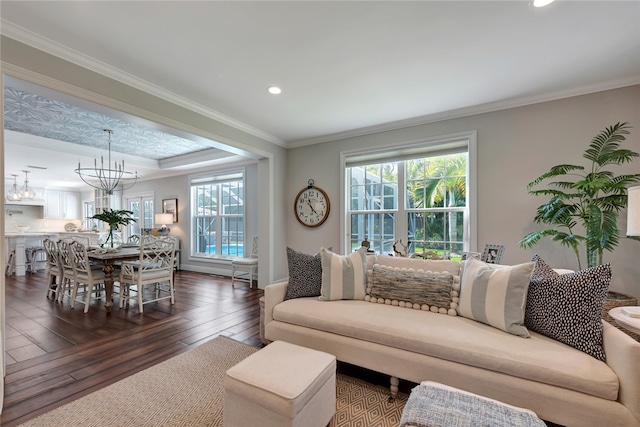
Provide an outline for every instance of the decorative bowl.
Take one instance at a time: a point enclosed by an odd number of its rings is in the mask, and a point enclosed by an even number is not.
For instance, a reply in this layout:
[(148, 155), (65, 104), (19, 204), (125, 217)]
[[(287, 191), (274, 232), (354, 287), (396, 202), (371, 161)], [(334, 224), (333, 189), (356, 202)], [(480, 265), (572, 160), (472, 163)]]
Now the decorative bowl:
[(15, 227), (20, 233), (24, 233), (26, 231), (30, 228), (30, 226), (24, 225), (16, 225)]

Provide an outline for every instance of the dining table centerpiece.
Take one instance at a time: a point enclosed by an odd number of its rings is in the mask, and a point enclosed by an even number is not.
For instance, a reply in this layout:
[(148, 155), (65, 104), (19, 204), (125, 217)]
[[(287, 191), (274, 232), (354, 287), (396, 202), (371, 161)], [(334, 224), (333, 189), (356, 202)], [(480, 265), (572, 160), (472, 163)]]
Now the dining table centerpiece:
[(112, 249), (114, 246), (114, 242), (113, 233), (122, 225), (126, 226), (133, 222), (136, 222), (136, 219), (132, 217), (133, 212), (128, 210), (112, 210), (107, 208), (101, 213), (93, 215), (91, 218), (106, 222), (109, 226), (109, 230), (107, 240), (100, 246), (103, 247), (108, 244)]

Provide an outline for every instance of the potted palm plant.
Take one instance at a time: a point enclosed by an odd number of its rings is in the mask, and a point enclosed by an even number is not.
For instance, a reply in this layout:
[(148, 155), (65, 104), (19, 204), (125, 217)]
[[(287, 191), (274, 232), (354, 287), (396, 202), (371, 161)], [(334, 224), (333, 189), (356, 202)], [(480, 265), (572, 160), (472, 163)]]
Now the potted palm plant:
[(114, 246), (113, 232), (121, 225), (127, 225), (137, 220), (132, 217), (133, 212), (128, 210), (113, 210), (106, 208), (103, 212), (95, 215), (90, 218), (97, 219), (106, 223), (109, 225), (109, 230), (107, 240), (100, 246), (104, 246), (109, 242), (112, 249)]
[[(602, 264), (604, 251), (613, 251), (619, 242), (619, 230), (617, 222), (620, 211), (626, 207), (627, 198), (626, 189), (629, 185), (640, 181), (640, 174), (615, 175), (609, 168), (634, 161), (640, 154), (620, 147), (629, 133), (630, 126), (625, 122), (616, 124), (599, 133), (591, 142), (582, 156), (591, 162), (587, 167), (579, 165), (565, 164), (554, 166), (547, 172), (528, 184), (528, 193), (537, 196), (549, 196), (550, 199), (538, 207), (534, 221), (539, 224), (544, 224), (551, 227), (528, 233), (519, 243), (521, 247), (530, 248), (546, 236), (572, 249), (577, 259), (578, 269), (582, 269), (580, 247), (585, 243), (587, 268)], [(548, 183), (547, 189), (531, 189), (549, 179), (558, 179)], [(584, 234), (578, 234), (582, 230)]]
[[(538, 207), (534, 221), (539, 224), (545, 224), (548, 228), (528, 233), (518, 244), (524, 248), (530, 248), (546, 237), (572, 249), (576, 256), (578, 269), (582, 269), (581, 250), (584, 243), (587, 267), (592, 267), (602, 264), (604, 251), (613, 251), (619, 243), (619, 229), (617, 223), (620, 211), (626, 207), (627, 201), (626, 189), (629, 185), (640, 181), (640, 174), (613, 174), (612, 167), (632, 162), (640, 155), (636, 152), (621, 147), (629, 133), (630, 126), (625, 122), (608, 127), (593, 138), (583, 155), (590, 163), (586, 166), (567, 164), (553, 166), (550, 170), (529, 183), (527, 187), (529, 194), (536, 196), (549, 196), (548, 200)], [(543, 182), (547, 182), (547, 188), (532, 189)], [(619, 298), (619, 294), (610, 292), (610, 299)]]

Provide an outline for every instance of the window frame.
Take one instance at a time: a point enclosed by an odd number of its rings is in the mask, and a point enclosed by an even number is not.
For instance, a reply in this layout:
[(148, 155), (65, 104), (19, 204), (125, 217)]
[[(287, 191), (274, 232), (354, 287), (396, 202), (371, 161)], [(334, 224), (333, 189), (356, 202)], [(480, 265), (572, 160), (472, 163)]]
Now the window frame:
[[(189, 212), (190, 213), (189, 226), (190, 245), (189, 254), (190, 259), (192, 259), (203, 262), (214, 262), (218, 260), (227, 260), (235, 258), (242, 255), (208, 254), (196, 251), (198, 236), (196, 236), (197, 229), (197, 213), (194, 208), (193, 187), (199, 185), (210, 183), (215, 184), (220, 184), (226, 182), (242, 182), (243, 200), (239, 206), (242, 206), (242, 214), (233, 214), (226, 212), (220, 212), (219, 208), (215, 216), (216, 220), (216, 229), (215, 233), (216, 247), (220, 247), (224, 244), (223, 240), (222, 225), (223, 219), (230, 219), (228, 218), (240, 219), (242, 238), (242, 247), (247, 249), (246, 220), (247, 216), (246, 207), (244, 200), (246, 200), (246, 167), (233, 167), (235, 168), (213, 170), (188, 176)], [(241, 175), (241, 177), (237, 179), (224, 178), (224, 176)], [(218, 206), (223, 203), (219, 199)]]
[[(347, 168), (361, 164), (380, 162), (380, 163), (440, 155), (455, 151), (465, 146), (468, 154), (467, 163), (467, 187), (466, 208), (468, 215), (464, 230), (465, 251), (477, 251), (477, 132), (475, 130), (430, 137), (420, 138), (412, 140), (391, 142), (382, 147), (377, 147), (340, 152), (341, 170), (340, 178), (341, 200), (340, 210), (342, 219), (340, 222), (341, 248), (344, 253), (351, 250), (350, 219), (350, 213), (349, 209), (351, 200), (350, 184), (347, 180)], [(396, 229), (402, 227), (406, 228), (407, 214), (410, 210), (406, 208), (403, 192), (398, 191), (398, 208), (402, 207), (402, 214), (397, 216), (396, 221), (401, 220), (405, 225), (396, 224)], [(390, 144), (394, 148), (389, 148)]]

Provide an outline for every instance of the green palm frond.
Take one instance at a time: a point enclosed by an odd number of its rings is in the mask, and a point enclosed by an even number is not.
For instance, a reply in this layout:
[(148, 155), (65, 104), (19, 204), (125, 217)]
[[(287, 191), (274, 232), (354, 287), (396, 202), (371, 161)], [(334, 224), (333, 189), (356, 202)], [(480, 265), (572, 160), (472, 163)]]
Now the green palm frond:
[(603, 167), (611, 156), (615, 157), (621, 142), (624, 142), (629, 132), (630, 127), (627, 121), (623, 123), (617, 123), (614, 125), (607, 128), (592, 139), (588, 149), (584, 153), (583, 157), (590, 161)]
[(112, 210), (107, 208), (101, 213), (95, 215), (90, 218), (97, 219), (106, 223), (110, 225), (110, 227), (115, 227), (121, 225), (127, 225), (137, 220), (132, 217), (134, 213), (128, 210)]
[(528, 189), (538, 184), (544, 180), (552, 177), (561, 175), (565, 175), (572, 171), (579, 170), (584, 170), (584, 167), (576, 165), (570, 165), (566, 164), (564, 165), (559, 165), (552, 167), (550, 171), (542, 175), (531, 182), (527, 186)]

